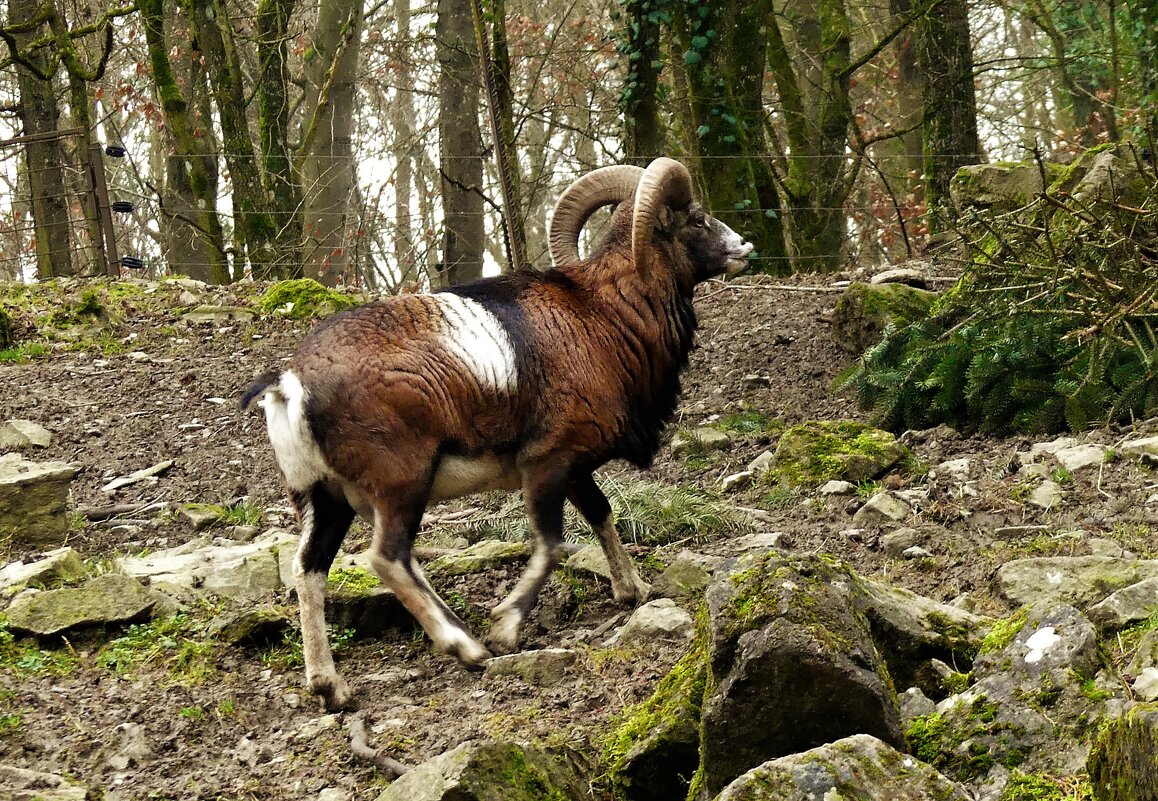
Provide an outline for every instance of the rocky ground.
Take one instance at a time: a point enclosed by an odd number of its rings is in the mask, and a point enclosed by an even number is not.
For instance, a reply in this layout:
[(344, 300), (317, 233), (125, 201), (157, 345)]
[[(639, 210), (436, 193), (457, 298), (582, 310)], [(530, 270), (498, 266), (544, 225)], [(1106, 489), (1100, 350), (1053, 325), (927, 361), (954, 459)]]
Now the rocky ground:
[[(791, 426), (806, 421), (865, 420), (851, 399), (832, 390), (834, 378), (853, 358), (834, 344), (829, 326), (841, 276), (799, 276), (789, 281), (751, 278), (703, 286), (696, 302), (702, 326), (672, 434), (693, 442), (665, 450), (646, 476), (614, 465), (602, 477), (625, 498), (660, 497), (671, 487), (721, 500), (692, 524), (630, 528), (625, 536), (647, 579), (654, 582), (684, 551), (707, 557), (735, 555), (761, 534), (794, 555), (831, 554), (858, 573), (994, 619), (1041, 599), (1089, 607), (1130, 580), (1097, 578), (1098, 598), (1053, 597), (1047, 580), (1017, 582), (999, 568), (1029, 558), (1093, 556), (1147, 567), (1158, 548), (1158, 475), (1129, 444), (1158, 434), (1158, 421), (1142, 421), (1127, 430), (1095, 430), (1065, 441), (968, 437), (942, 428), (903, 436), (913, 454), (878, 477), (845, 487), (784, 489), (749, 467)], [(258, 411), (241, 412), (236, 401), (252, 377), (281, 363), (311, 323), (257, 311), (258, 286), (223, 289), (171, 283), (99, 290), (101, 313), (87, 315), (80, 285), (53, 296), (28, 293), (10, 296), (18, 336), (48, 345), (25, 363), (0, 364), (0, 418), (33, 420), (53, 433), (48, 447), (21, 449), (27, 458), (78, 464), (69, 530), (60, 542), (80, 554), (86, 575), (123, 571), (125, 556), (145, 561), (191, 542), (225, 548), (280, 541), (278, 530), (292, 525)], [(84, 628), (38, 642), (14, 636), (0, 625), (0, 762), (66, 777), (111, 799), (375, 799), (389, 782), (383, 770), (351, 749), (350, 714), (329, 715), (301, 687), (300, 647), (291, 628), (229, 644), (221, 626), (255, 607), (292, 615), (292, 597), (275, 576), (268, 587), (255, 579), (225, 600), (190, 586), (181, 616), (148, 626)], [(524, 636), (527, 648), (568, 647), (576, 659), (547, 678), (468, 672), (434, 652), (403, 615), (350, 613), (337, 628), (339, 670), (352, 682), (371, 748), (409, 764), (420, 763), (474, 738), (497, 736), (563, 749), (591, 765), (622, 710), (646, 699), (687, 647), (687, 630), (609, 641), (630, 612), (613, 604), (606, 583), (577, 567), (554, 575)], [(516, 519), (500, 501), (484, 497), (431, 508), (421, 541), (427, 557), (447, 557), (485, 538), (517, 539)], [(518, 575), (518, 555), (477, 571), (432, 570), (437, 589), (477, 629)], [(1120, 622), (1130, 636), (1106, 636), (1096, 669), (1099, 691), (1124, 703), (1138, 694), (1129, 665), (1147, 622)], [(34, 561), (49, 545), (11, 539), (0, 546), (0, 564)], [(905, 504), (899, 512), (873, 515), (880, 492)], [(204, 304), (237, 310), (191, 319), (187, 313)], [(157, 472), (118, 487), (109, 484), (150, 467)], [(706, 427), (727, 437), (716, 446), (696, 430)], [(365, 530), (355, 528), (346, 547), (365, 545)], [(694, 615), (696, 601), (677, 600)], [(575, 528), (576, 549), (587, 535)]]

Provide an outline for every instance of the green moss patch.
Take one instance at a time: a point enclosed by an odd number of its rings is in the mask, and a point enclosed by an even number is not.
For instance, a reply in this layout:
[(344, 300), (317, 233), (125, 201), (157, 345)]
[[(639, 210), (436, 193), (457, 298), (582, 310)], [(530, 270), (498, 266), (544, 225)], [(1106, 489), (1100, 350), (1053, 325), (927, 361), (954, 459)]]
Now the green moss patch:
[(1024, 607), (1011, 616), (997, 621), (990, 629), (983, 640), (977, 654), (987, 654), (999, 652), (1009, 645), (1025, 626), (1031, 611), (1029, 607)]
[(266, 314), (278, 313), (291, 319), (305, 319), (325, 316), (354, 306), (356, 302), (345, 294), (325, 287), (313, 279), (305, 278), (278, 282), (272, 285), (263, 293), (258, 302), (259, 308)]
[(908, 449), (897, 441), (892, 434), (855, 421), (810, 421), (792, 427), (785, 431), (778, 444), (773, 467), (769, 474), (772, 478), (790, 486), (814, 486), (833, 479), (841, 479), (853, 482), (864, 482), (877, 477), (909, 455)]

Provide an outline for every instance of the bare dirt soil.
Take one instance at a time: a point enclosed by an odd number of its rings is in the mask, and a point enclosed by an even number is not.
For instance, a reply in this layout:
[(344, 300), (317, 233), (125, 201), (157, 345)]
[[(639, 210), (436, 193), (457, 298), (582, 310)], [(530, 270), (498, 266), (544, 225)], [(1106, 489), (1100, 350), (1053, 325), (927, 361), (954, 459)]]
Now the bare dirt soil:
[[(317, 699), (302, 691), (302, 672), (290, 648), (213, 647), (200, 654), (200, 673), (173, 664), (187, 633), (161, 645), (156, 657), (117, 671), (97, 655), (120, 631), (108, 631), (61, 644), (61, 649), (0, 668), (0, 762), (66, 775), (110, 799), (315, 799), (326, 789), (328, 798), (375, 799), (387, 782), (374, 767), (352, 756), (344, 716), (325, 716)], [(237, 398), (253, 377), (286, 359), (309, 324), (263, 317), (252, 323), (185, 325), (178, 309), (142, 300), (106, 326), (102, 347), (56, 347), (49, 358), (0, 367), (0, 419), (29, 418), (54, 431), (55, 443), (33, 457), (81, 464), (72, 499), (78, 507), (144, 503), (226, 503), (242, 497), (265, 510), (262, 526), (291, 524), (259, 411), (241, 412)], [(884, 478), (887, 486), (929, 485), (932, 504), (916, 523), (931, 556), (913, 561), (884, 554), (878, 530), (855, 530), (850, 518), (865, 498), (778, 494), (759, 484), (727, 497), (738, 505), (763, 510), (763, 530), (781, 532), (793, 550), (830, 552), (861, 572), (995, 615), (1005, 611), (989, 586), (994, 569), (1006, 560), (1027, 554), (1088, 552), (1090, 536), (1110, 537), (1138, 553), (1154, 553), (1155, 478), (1144, 466), (1119, 460), (1065, 481), (1065, 503), (1047, 513), (1024, 503), (1012, 456), (1032, 443), (939, 433), (911, 439), (918, 458), (929, 466), (966, 456), (979, 466), (969, 484), (898, 473)], [(338, 652), (339, 668), (353, 684), (375, 748), (413, 765), (469, 739), (490, 735), (540, 742), (591, 756), (617, 712), (646, 698), (680, 653), (675, 645), (608, 650), (588, 633), (626, 615), (603, 585), (580, 586), (561, 574), (553, 578), (524, 637), (528, 648), (580, 643), (580, 660), (562, 684), (538, 688), (515, 678), (467, 673), (412, 629), (353, 639)], [(689, 461), (663, 451), (649, 479), (717, 492), (720, 481), (775, 445), (777, 427), (806, 420), (866, 419), (850, 399), (832, 392), (833, 379), (852, 359), (831, 342), (832, 276), (799, 276), (793, 279), (748, 278), (703, 286), (696, 302), (702, 325), (673, 431), (744, 413), (779, 424), (732, 432), (733, 448)], [(95, 564), (116, 555), (173, 547), (196, 536), (190, 524), (177, 515), (77, 525), (67, 542)], [(477, 627), (517, 576), (518, 565), (439, 583), (440, 592), (455, 596)], [(726, 540), (633, 549), (649, 576), (681, 548), (728, 554)], [(103, 493), (107, 481), (170, 459), (175, 463), (155, 480)], [(199, 292), (211, 303), (238, 303), (255, 292), (241, 289)], [(0, 563), (35, 555), (9, 543), (0, 555)], [(1126, 432), (1098, 431), (1088, 436), (1111, 445)], [(1041, 525), (1024, 533), (994, 534), (1010, 525)], [(632, 474), (613, 465), (608, 474)]]

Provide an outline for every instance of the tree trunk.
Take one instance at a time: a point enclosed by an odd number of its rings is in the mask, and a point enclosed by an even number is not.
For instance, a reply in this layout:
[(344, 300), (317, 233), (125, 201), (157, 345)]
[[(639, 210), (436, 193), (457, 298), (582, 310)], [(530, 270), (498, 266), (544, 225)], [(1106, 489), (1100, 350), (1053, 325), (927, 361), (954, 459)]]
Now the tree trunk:
[(769, 45), (768, 62), (778, 86), (788, 146), (782, 184), (789, 210), (793, 271), (831, 271), (839, 268), (846, 235), (846, 217), (843, 207), (852, 186), (857, 166), (848, 166), (847, 145), (852, 116), (849, 94), (850, 46), (849, 23), (843, 0), (819, 0), (813, 20), (798, 17), (796, 42), (800, 53), (795, 61), (791, 58), (777, 22), (773, 19), (768, 26)]
[[(40, 279), (73, 275), (77, 269), (72, 260), (69, 214), (64, 176), (61, 166), (64, 160), (60, 140), (56, 138), (42, 138), (24, 144), (37, 262), (37, 274)], [(48, 63), (45, 57), (29, 53), (25, 57), (34, 65), (36, 72), (24, 65), (16, 64), (20, 119), (24, 135), (56, 132), (59, 127), (59, 110), (48, 71)], [(36, 0), (9, 0), (8, 24), (15, 26), (32, 20), (41, 9)], [(17, 48), (22, 51), (43, 30), (41, 25), (35, 29), (13, 35)]]
[(479, 85), (477, 75), (477, 51), (469, 3), (458, 0), (439, 0), (436, 28), (436, 50), (440, 69), (439, 102), (440, 165), (444, 231), (440, 274), (443, 284), (454, 285), (482, 276), (484, 239), (482, 180), (483, 176), (482, 144), (479, 126)]
[(418, 269), (413, 232), (413, 160), (411, 149), (415, 147), (414, 136), (415, 113), (413, 95), (409, 89), (414, 84), (410, 71), (411, 16), (409, 2), (397, 2), (394, 6), (397, 29), (395, 62), (398, 66), (397, 85), (394, 100), (390, 107), (393, 135), (393, 153), (398, 163), (393, 184), (395, 192), (395, 212), (393, 246), (395, 267), (401, 287), (422, 280), (422, 275)]
[(144, 25), (153, 78), (163, 115), (172, 141), (166, 164), (166, 194), (162, 202), (164, 221), (170, 227), (169, 246), (169, 264), (172, 271), (217, 284), (229, 283), (230, 277), (225, 256), (224, 235), (216, 207), (216, 161), (207, 145), (207, 137), (212, 135), (207, 119), (198, 125), (190, 108), (190, 97), (195, 97), (195, 87), (205, 79), (196, 75), (188, 83), (190, 94), (188, 98), (179, 84), (169, 57), (170, 44), (166, 39), (163, 0), (140, 0), (139, 7)]
[(767, 152), (762, 94), (767, 41), (763, 30), (773, 22), (772, 0), (728, 0), (712, 7), (706, 14), (685, 12), (678, 32), (684, 52), (682, 60), (685, 67), (692, 118), (688, 127), (697, 142), (707, 205), (714, 215), (742, 234), (755, 245), (761, 271), (786, 272), (784, 237), (774, 176), (763, 154)]
[(625, 0), (623, 12), (625, 23), (620, 50), (627, 60), (627, 74), (620, 95), (620, 103), (624, 120), (623, 138), (626, 161), (644, 166), (658, 156), (665, 154), (664, 141), (664, 130), (659, 118), (658, 90), (659, 78), (663, 67), (660, 37), (662, 21), (670, 24), (669, 13), (652, 0)]
[(981, 152), (977, 129), (971, 41), (965, 0), (943, 0), (917, 21), (918, 55), (925, 81), (923, 90), (924, 126), (923, 152), (924, 156), (925, 193), (928, 209), (930, 231), (935, 233), (946, 229), (951, 218), (949, 190), (951, 179), (960, 167), (981, 162)]
[(259, 72), (256, 90), (259, 112), (260, 147), (264, 168), (262, 172), (265, 192), (269, 202), (268, 213), (276, 223), (277, 228), (274, 244), (276, 251), (273, 274), (280, 278), (299, 278), (304, 274), (301, 251), (302, 235), (302, 221), (300, 213), (301, 191), (289, 144), (290, 84), (287, 56), (289, 21), (296, 6), (296, 0), (258, 0), (256, 20)]
[(276, 249), (277, 221), (266, 210), (267, 204), (259, 165), (255, 153), (247, 115), (246, 87), (227, 6), (223, 0), (192, 0), (192, 17), (196, 40), (200, 45), (207, 75), (210, 81), (223, 135), (224, 157), (229, 170), (236, 223), (235, 234), (241, 243), (235, 261), (235, 272), (240, 273), (248, 259), (254, 279), (276, 278)]

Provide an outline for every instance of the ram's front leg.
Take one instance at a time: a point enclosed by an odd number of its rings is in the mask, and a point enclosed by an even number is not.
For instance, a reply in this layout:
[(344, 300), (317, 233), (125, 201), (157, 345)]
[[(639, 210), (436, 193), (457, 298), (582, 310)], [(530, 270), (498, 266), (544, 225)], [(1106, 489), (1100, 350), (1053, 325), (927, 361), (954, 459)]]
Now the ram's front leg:
[(542, 587), (559, 562), (563, 523), (563, 507), (567, 483), (567, 471), (561, 468), (525, 471), (523, 494), (529, 520), (534, 537), (533, 551), (523, 574), (513, 590), (492, 612), (492, 626), (485, 640), (486, 645), (496, 654), (512, 653), (518, 650), (521, 625), (536, 603)]
[(591, 475), (587, 474), (573, 478), (567, 497), (597, 534), (609, 565), (613, 594), (617, 602), (628, 604), (641, 604), (647, 599), (651, 588), (639, 575), (629, 555), (619, 539), (610, 503)]

